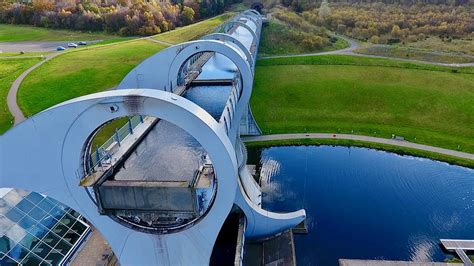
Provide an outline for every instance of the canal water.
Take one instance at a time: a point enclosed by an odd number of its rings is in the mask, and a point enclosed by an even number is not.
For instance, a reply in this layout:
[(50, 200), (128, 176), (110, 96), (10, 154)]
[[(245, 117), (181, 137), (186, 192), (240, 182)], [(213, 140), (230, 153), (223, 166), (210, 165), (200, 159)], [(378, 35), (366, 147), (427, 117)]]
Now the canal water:
[(302, 208), (306, 210), (309, 233), (305, 235), (295, 235), (296, 257), (299, 265), (338, 265), (338, 258), (355, 259), (374, 259), (428, 261), (442, 261), (451, 256), (443, 252), (439, 244), (439, 238), (474, 239), (474, 170), (435, 161), (363, 148), (323, 146), (284, 146), (249, 150), (249, 163), (257, 164), (260, 170), (263, 193), (263, 208), (278, 212), (294, 211)]

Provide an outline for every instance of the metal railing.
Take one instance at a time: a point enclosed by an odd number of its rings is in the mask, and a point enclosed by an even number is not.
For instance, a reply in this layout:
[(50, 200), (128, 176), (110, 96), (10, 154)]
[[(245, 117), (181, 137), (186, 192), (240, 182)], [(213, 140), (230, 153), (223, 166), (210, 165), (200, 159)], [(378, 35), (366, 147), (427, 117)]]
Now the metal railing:
[(115, 133), (106, 141), (99, 147), (96, 147), (94, 152), (90, 154), (89, 163), (89, 171), (93, 171), (97, 166), (101, 167), (105, 165), (109, 165), (111, 162), (112, 156), (114, 153), (113, 146), (117, 144), (120, 148), (121, 143), (125, 138), (134, 133), (136, 127), (144, 122), (144, 117), (140, 115), (138, 116), (129, 117), (127, 123), (119, 129), (115, 129)]

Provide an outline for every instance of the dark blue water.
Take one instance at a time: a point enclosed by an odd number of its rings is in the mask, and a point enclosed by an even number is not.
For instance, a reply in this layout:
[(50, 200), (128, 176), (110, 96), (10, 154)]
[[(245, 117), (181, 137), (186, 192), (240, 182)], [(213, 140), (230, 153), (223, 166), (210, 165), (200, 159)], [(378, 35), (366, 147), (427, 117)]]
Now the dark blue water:
[(231, 86), (196, 86), (188, 89), (183, 97), (195, 103), (201, 107), (217, 120), (219, 119), (224, 109), (232, 88)]
[(296, 254), (299, 265), (338, 265), (338, 258), (355, 259), (379, 259), (425, 261), (444, 261), (448, 255), (443, 252), (439, 245), (439, 238), (474, 239), (474, 170), (434, 161), (362, 148), (357, 148), (322, 146), (292, 146), (288, 147), (275, 147), (250, 151), (250, 158), (261, 165), (262, 188), (266, 194), (263, 198), (263, 208), (279, 212), (293, 211), (302, 208), (306, 209), (309, 231), (308, 235), (295, 235)]

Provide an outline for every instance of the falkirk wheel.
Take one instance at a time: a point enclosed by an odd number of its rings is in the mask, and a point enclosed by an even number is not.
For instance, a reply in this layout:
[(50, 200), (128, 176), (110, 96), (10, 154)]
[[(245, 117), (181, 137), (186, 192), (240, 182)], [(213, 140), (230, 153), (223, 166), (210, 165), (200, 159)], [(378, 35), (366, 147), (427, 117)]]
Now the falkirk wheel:
[[(261, 190), (246, 166), (247, 152), (239, 134), (246, 134), (247, 125), (253, 121), (249, 107), (254, 71), (262, 18), (253, 11), (248, 11), (229, 27), (224, 30), (201, 39), (169, 47), (145, 60), (129, 73), (115, 90), (83, 96), (59, 104), (37, 114), (17, 125), (0, 137), (0, 187), (18, 188), (38, 192), (51, 197), (76, 210), (102, 233), (122, 265), (208, 265), (213, 248), (221, 228), (233, 208), (239, 208), (245, 219), (245, 238), (260, 239), (272, 236), (295, 226), (305, 219), (305, 210), (288, 213), (274, 213), (261, 208)], [(171, 182), (125, 182), (107, 179), (107, 166), (100, 156), (93, 162), (91, 140), (98, 131), (111, 120), (129, 116), (154, 117), (155, 121), (166, 121), (193, 137), (204, 149), (210, 161), (207, 165), (211, 170), (214, 179), (210, 180), (213, 185), (207, 208), (193, 216), (193, 208), (187, 208), (195, 205), (197, 192), (187, 186), (183, 189)], [(215, 117), (197, 103), (183, 97), (183, 92), (205, 72), (211, 74), (200, 82), (223, 82), (218, 78), (212, 79), (212, 68), (224, 61), (232, 66), (233, 77), (225, 82), (231, 82), (231, 90), (220, 115)], [(145, 207), (159, 220), (169, 216), (179, 222), (152, 224), (123, 218), (136, 207)], [(121, 149), (126, 149), (125, 140), (117, 139), (115, 156), (120, 159)], [(173, 215), (162, 213), (164, 209), (172, 210)], [(181, 161), (171, 161), (166, 163), (179, 165)], [(215, 64), (208, 66), (212, 60)]]

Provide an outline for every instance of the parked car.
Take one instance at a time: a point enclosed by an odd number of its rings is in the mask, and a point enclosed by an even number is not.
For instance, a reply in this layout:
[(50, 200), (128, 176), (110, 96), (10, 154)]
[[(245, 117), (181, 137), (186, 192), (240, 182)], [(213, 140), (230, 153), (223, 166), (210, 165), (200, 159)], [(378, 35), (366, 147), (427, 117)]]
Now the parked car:
[(87, 42), (83, 41), (82, 41), (77, 44), (81, 45), (87, 45)]
[(60, 46), (55, 49), (58, 51), (62, 51), (66, 50), (66, 48), (62, 46)]
[(73, 48), (77, 48), (78, 46), (78, 45), (74, 43), (70, 43), (69, 42), (68, 47)]

